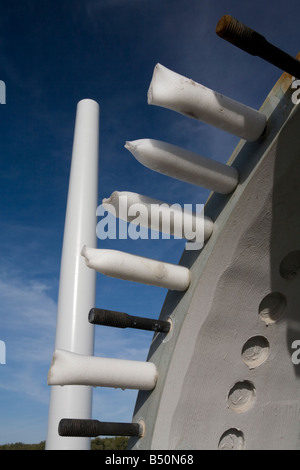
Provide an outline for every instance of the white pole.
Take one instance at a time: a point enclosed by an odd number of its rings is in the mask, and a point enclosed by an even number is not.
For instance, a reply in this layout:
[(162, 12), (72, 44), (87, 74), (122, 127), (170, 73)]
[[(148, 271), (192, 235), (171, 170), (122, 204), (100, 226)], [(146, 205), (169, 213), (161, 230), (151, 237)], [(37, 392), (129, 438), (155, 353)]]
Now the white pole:
[[(75, 128), (69, 186), (62, 254), (58, 304), (55, 349), (59, 348), (68, 350), (78, 354), (93, 355), (94, 349), (94, 328), (87, 320), (88, 312), (95, 302), (96, 273), (87, 268), (80, 253), (83, 244), (87, 243), (96, 248), (97, 243), (96, 232), (96, 214), (98, 194), (98, 155), (99, 133), (99, 105), (93, 100), (83, 100), (78, 103)], [(90, 439), (67, 438), (58, 436), (58, 423), (64, 417), (88, 419), (91, 417), (92, 396), (92, 387), (83, 387), (67, 386), (63, 387), (52, 387), (50, 399), (48, 429), (46, 444), (46, 450), (88, 450), (90, 446)]]
[(52, 362), (48, 376), (48, 384), (64, 386), (71, 384), (74, 385), (81, 385), (85, 386), (90, 385), (94, 387), (108, 387), (125, 389), (152, 390), (156, 385), (158, 373), (155, 365), (150, 362), (98, 357), (81, 355), (66, 351), (57, 349), (54, 353)]
[(228, 132), (246, 140), (254, 141), (260, 138), (264, 131), (266, 126), (266, 116), (260, 112), (225, 96), (168, 69), (160, 64), (157, 64), (154, 70), (153, 76), (148, 93), (148, 103), (170, 109), (185, 115), (199, 120)]
[(85, 257), (87, 266), (101, 273), (112, 277), (155, 286), (167, 288), (172, 290), (185, 291), (189, 286), (191, 279), (190, 270), (183, 266), (163, 262), (115, 250), (105, 249), (95, 249), (91, 247), (84, 246), (81, 254)]
[(219, 193), (227, 194), (233, 192), (238, 184), (239, 176), (238, 171), (233, 167), (199, 155), (195, 153), (174, 145), (153, 139), (142, 139), (130, 142), (126, 142), (125, 146), (140, 163), (149, 168), (155, 171), (177, 179), (183, 181), (206, 188)]

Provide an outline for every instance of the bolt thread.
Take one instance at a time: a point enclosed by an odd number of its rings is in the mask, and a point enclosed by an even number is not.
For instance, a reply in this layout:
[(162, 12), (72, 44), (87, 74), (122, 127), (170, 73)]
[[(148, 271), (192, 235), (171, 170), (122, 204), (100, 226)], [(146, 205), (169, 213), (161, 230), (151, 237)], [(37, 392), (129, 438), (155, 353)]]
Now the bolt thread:
[(125, 328), (129, 326), (129, 315), (125, 313), (93, 308), (89, 313), (89, 322), (93, 324), (122, 328)]
[(82, 419), (62, 419), (59, 424), (58, 430), (58, 434), (63, 437), (97, 437), (99, 434), (99, 425), (98, 421), (94, 420)]
[(142, 429), (139, 423), (119, 423), (101, 422), (97, 420), (87, 419), (68, 419), (66, 418), (59, 421), (58, 434), (63, 437), (96, 437), (100, 435), (125, 436), (140, 437), (142, 434)]
[(258, 49), (265, 45), (266, 40), (263, 36), (229, 15), (224, 15), (219, 21), (216, 28), (216, 33), (222, 38), (253, 55), (258, 55)]
[(103, 309), (92, 308), (89, 313), (88, 319), (91, 324), (107, 326), (121, 328), (130, 328), (153, 331), (164, 333), (169, 333), (171, 326), (170, 322), (166, 321), (134, 316), (121, 312), (112, 311)]

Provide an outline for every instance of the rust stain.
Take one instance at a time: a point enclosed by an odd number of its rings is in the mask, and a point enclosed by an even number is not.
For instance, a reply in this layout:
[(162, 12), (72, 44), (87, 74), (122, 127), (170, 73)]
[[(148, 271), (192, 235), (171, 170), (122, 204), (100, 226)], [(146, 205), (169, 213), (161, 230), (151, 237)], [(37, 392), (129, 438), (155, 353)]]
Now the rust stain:
[[(275, 87), (280, 87), (281, 89), (284, 93), (287, 92), (291, 85), (293, 81), (294, 77), (290, 74), (286, 72), (284, 72), (276, 84)], [(296, 59), (300, 61), (300, 52), (296, 55)]]

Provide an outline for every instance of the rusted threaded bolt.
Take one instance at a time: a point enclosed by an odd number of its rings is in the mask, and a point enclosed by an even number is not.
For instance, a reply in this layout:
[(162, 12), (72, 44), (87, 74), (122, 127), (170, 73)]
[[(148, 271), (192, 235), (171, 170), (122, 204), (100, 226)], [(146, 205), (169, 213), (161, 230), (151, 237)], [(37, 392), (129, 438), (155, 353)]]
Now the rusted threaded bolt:
[(224, 15), (219, 21), (216, 28), (216, 33), (222, 38), (250, 54), (256, 56), (258, 56), (295, 77), (300, 79), (300, 61), (268, 42), (265, 37), (260, 34), (236, 19), (229, 15)]

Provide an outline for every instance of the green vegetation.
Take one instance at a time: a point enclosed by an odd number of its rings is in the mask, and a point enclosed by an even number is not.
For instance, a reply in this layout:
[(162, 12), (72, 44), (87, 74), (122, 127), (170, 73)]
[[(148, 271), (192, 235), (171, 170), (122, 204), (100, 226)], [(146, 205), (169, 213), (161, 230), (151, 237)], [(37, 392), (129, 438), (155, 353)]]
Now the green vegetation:
[[(91, 450), (126, 450), (128, 441), (127, 437), (102, 438), (101, 438), (97, 437), (91, 441)], [(0, 445), (0, 451), (3, 450), (45, 450), (45, 441), (42, 441), (38, 444), (26, 444), (19, 442), (11, 444)]]
[(26, 444), (19, 442), (13, 444), (9, 444), (1, 445), (0, 447), (0, 451), (3, 450), (44, 450), (45, 448), (45, 441), (43, 441), (38, 444)]
[(91, 449), (92, 450), (126, 450), (128, 441), (128, 437), (117, 437), (113, 438), (97, 438), (92, 440)]

